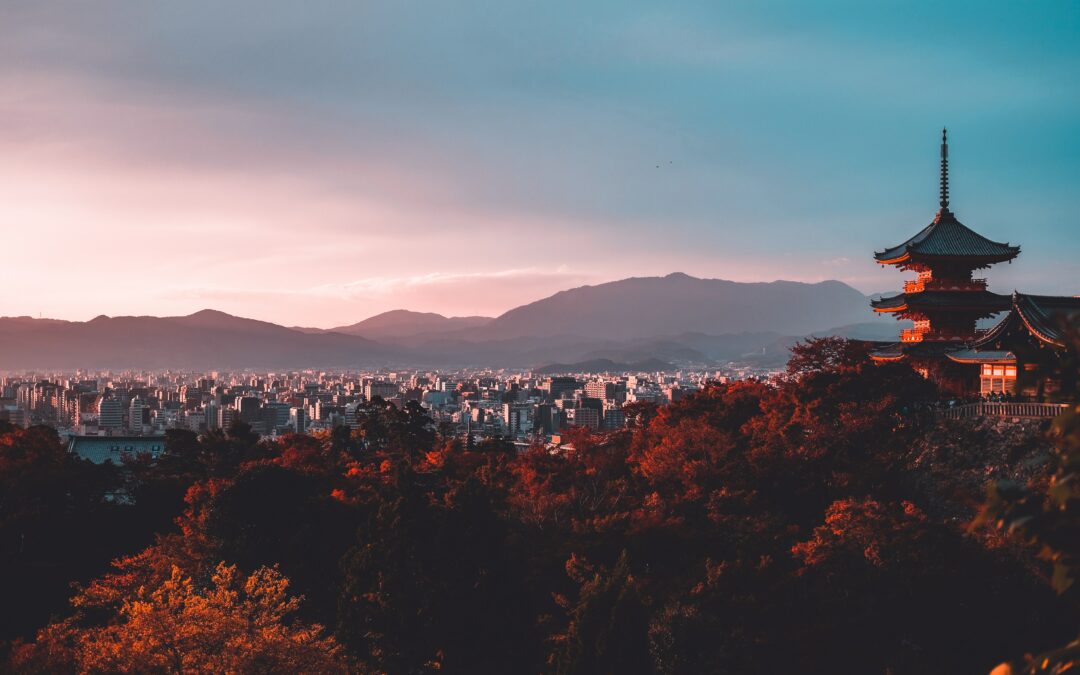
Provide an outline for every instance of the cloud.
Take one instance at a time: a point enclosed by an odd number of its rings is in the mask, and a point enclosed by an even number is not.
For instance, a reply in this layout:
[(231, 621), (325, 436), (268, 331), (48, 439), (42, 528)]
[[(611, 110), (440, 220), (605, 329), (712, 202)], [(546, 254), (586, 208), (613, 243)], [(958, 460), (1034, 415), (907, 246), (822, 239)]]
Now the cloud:
[(325, 284), (303, 288), (228, 288), (195, 286), (175, 288), (170, 293), (176, 297), (193, 298), (280, 297), (334, 298), (347, 300), (392, 295), (411, 290), (422, 290), (439, 287), (465, 287), (480, 284), (496, 283), (501, 286), (525, 286), (549, 280), (561, 282), (584, 280), (587, 276), (571, 272), (567, 266), (563, 265), (551, 270), (536, 268), (521, 268), (480, 272), (455, 273), (439, 272), (408, 276), (382, 276), (368, 277), (343, 283)]
[(282, 322), (329, 327), (350, 323), (390, 309), (405, 309), (436, 312), (449, 315), (476, 314), (496, 315), (519, 305), (539, 299), (561, 290), (596, 281), (596, 277), (561, 266), (553, 269), (531, 267), (477, 272), (436, 272), (417, 275), (366, 277), (345, 282), (298, 287), (235, 287), (196, 285), (172, 287), (163, 292), (161, 299), (171, 305), (182, 305), (190, 311), (209, 305), (227, 311), (234, 311)]

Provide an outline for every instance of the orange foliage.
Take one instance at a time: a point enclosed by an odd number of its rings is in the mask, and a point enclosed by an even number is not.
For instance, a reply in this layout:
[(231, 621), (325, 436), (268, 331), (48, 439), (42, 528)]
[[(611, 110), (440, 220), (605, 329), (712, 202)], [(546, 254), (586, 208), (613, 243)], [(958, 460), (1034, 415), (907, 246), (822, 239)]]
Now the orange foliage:
[(904, 562), (913, 562), (925, 552), (921, 540), (926, 517), (912, 502), (903, 502), (898, 506), (885, 504), (869, 498), (863, 499), (849, 498), (833, 502), (826, 511), (824, 524), (814, 529), (813, 539), (795, 544), (791, 552), (808, 566), (820, 565), (845, 553), (851, 553), (862, 558), (876, 568)]
[(174, 566), (168, 578), (153, 587), (141, 586), (124, 599), (107, 626), (81, 628), (75, 621), (53, 624), (39, 633), (37, 644), (21, 647), (13, 660), (16, 667), (28, 670), (46, 668), (68, 661), (79, 672), (144, 673), (148, 672), (289, 673), (300, 672), (349, 673), (348, 663), (340, 646), (317, 625), (306, 625), (289, 619), (301, 602), (288, 594), (288, 580), (274, 569), (261, 568), (245, 578), (238, 574), (236, 567), (219, 564), (205, 588)]

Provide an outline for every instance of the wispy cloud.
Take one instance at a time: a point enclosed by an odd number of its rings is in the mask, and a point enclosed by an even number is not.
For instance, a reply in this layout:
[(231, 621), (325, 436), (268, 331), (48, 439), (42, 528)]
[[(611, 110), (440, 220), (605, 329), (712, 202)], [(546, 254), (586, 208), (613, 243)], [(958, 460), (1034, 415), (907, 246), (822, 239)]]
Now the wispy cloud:
[(553, 269), (521, 268), (491, 271), (458, 273), (438, 272), (407, 276), (373, 276), (342, 283), (333, 283), (307, 287), (251, 288), (192, 286), (174, 288), (169, 292), (173, 297), (202, 298), (265, 297), (270, 296), (351, 299), (390, 295), (409, 290), (418, 290), (451, 286), (471, 286), (479, 284), (510, 285), (527, 285), (548, 280), (556, 280), (562, 282), (585, 280), (588, 276), (572, 272), (567, 266), (563, 265)]
[(552, 293), (597, 280), (594, 276), (577, 272), (565, 266), (549, 269), (532, 267), (472, 272), (435, 272), (417, 275), (367, 277), (346, 282), (294, 287), (226, 286), (193, 285), (173, 287), (162, 293), (162, 300), (173, 305), (179, 303), (190, 310), (204, 306), (249, 313), (287, 323), (291, 320), (279, 313), (282, 307), (288, 308), (293, 322), (329, 327), (360, 319), (390, 309), (406, 309), (453, 314), (499, 314), (518, 305), (542, 298)]

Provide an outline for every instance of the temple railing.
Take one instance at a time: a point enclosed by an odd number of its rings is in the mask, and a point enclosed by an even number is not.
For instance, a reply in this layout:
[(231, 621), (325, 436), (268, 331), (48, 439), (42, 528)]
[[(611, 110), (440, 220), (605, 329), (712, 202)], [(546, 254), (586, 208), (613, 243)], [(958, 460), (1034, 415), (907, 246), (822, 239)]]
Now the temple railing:
[(985, 329), (976, 329), (973, 331), (953, 332), (915, 328), (901, 330), (900, 336), (901, 342), (943, 341), (954, 342), (967, 342), (986, 333)]
[(942, 419), (967, 419), (983, 417), (991, 417), (1033, 419), (1043, 419), (1055, 417), (1068, 409), (1071, 404), (1038, 403), (1024, 402), (975, 402), (941, 409), (938, 413)]
[(904, 282), (904, 293), (918, 293), (924, 291), (982, 291), (987, 289), (987, 279), (975, 279), (960, 281), (940, 280), (932, 279), (923, 279), (909, 280)]

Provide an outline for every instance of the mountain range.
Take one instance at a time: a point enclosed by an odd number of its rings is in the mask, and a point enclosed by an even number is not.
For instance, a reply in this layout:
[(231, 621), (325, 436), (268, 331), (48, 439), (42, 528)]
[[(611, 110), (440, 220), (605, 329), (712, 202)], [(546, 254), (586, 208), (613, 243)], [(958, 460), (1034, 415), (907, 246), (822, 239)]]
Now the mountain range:
[(391, 310), (353, 324), (329, 329), (329, 332), (363, 336), (372, 339), (388, 339), (434, 333), (439, 333), (483, 327), (493, 321), (491, 317), (474, 316), (462, 317), (446, 317), (436, 313), (425, 313), (406, 310)]
[(486, 366), (528, 368), (558, 362), (569, 364), (606, 359), (616, 363), (721, 363), (742, 359), (783, 362), (788, 347), (799, 337), (814, 334), (837, 334), (866, 339), (891, 339), (899, 332), (897, 322), (874, 316), (864, 295), (837, 280), (810, 284), (795, 282), (743, 283), (673, 274), (663, 277), (635, 278), (567, 290), (511, 310), (497, 317), (447, 317), (437, 314), (396, 310), (332, 329), (289, 327), (208, 310), (180, 317), (100, 317), (84, 322), (14, 317), (0, 317), (0, 370), (103, 368), (260, 369), (398, 366)]

